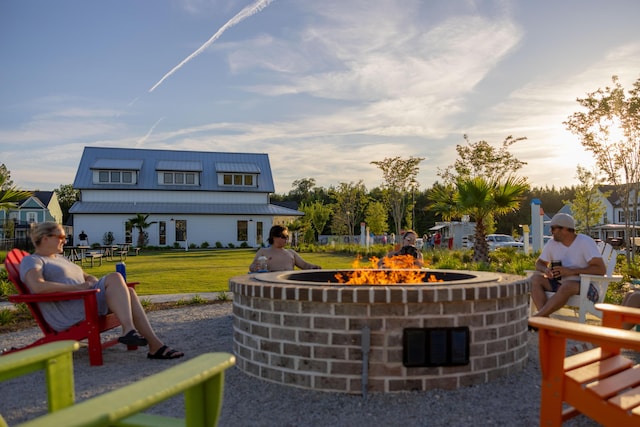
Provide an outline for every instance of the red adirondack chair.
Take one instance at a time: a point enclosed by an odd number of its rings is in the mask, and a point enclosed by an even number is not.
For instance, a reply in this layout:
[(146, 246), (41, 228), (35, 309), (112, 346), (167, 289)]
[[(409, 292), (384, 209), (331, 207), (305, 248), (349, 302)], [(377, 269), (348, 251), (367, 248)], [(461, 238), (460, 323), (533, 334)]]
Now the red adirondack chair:
[[(30, 253), (17, 249), (13, 249), (6, 255), (5, 264), (9, 279), (14, 285), (19, 294), (8, 296), (9, 300), (14, 303), (26, 303), (33, 316), (45, 336), (24, 347), (7, 350), (4, 354), (37, 346), (45, 343), (63, 340), (74, 340), (78, 341), (87, 340), (90, 361), (90, 365), (94, 366), (103, 365), (102, 350), (118, 344), (117, 338), (101, 342), (101, 333), (120, 326), (120, 322), (114, 314), (110, 313), (104, 316), (98, 316), (96, 294), (99, 290), (95, 289), (66, 292), (60, 292), (40, 294), (32, 294), (28, 288), (20, 279), (19, 266), (23, 258)], [(70, 300), (79, 299), (84, 300), (85, 319), (63, 331), (57, 331), (51, 328), (42, 315), (38, 303), (43, 302)], [(128, 350), (136, 350), (138, 346), (128, 346)], [(126, 284), (131, 287), (135, 287), (136, 282)]]

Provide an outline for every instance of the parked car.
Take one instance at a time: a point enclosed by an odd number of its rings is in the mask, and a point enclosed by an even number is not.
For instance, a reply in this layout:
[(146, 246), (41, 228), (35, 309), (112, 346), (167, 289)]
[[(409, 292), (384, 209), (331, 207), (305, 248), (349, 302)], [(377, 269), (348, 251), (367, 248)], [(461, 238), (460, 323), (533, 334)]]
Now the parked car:
[(512, 236), (503, 234), (489, 234), (486, 238), (491, 251), (504, 247), (514, 247), (523, 250), (524, 246), (524, 243), (516, 241)]
[[(543, 246), (546, 245), (547, 242), (553, 238), (554, 237), (550, 236), (545, 235), (544, 237), (543, 235)], [(529, 244), (532, 245), (533, 239), (531, 235), (529, 237)], [(519, 241), (521, 242), (525, 241), (523, 237), (520, 237)]]

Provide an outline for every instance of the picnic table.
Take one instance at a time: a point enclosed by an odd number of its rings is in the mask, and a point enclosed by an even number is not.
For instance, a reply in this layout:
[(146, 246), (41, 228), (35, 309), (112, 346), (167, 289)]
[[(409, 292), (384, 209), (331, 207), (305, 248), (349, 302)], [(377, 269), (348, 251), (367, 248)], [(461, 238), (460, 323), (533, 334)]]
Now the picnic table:
[(77, 246), (66, 246), (63, 248), (64, 252), (64, 256), (68, 259), (73, 262), (80, 262), (82, 265), (84, 258), (85, 260), (87, 250), (91, 249), (91, 247), (86, 245), (79, 245)]

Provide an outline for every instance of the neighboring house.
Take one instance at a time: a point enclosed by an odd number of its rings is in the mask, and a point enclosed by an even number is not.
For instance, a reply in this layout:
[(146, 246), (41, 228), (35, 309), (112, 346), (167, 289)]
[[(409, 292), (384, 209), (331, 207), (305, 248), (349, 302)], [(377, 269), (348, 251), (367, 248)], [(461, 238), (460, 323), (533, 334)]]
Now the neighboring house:
[[(0, 237), (6, 238), (26, 239), (28, 233), (27, 231), (31, 223), (39, 223), (47, 221), (53, 221), (61, 224), (63, 216), (62, 211), (56, 193), (52, 191), (33, 191), (31, 196), (18, 202), (15, 208), (4, 211), (0, 210)], [(12, 226), (5, 229), (6, 221), (13, 221)]]
[(149, 215), (146, 221), (152, 225), (145, 230), (148, 235), (148, 245), (189, 247), (192, 243), (199, 246), (206, 242), (213, 247), (218, 241), (224, 246), (231, 244), (238, 246), (244, 242), (253, 247), (265, 244), (269, 229), (277, 218), (294, 218), (304, 215), (301, 211), (270, 204), (270, 194), (275, 191), (268, 155), (262, 154), (85, 147), (73, 185), (80, 193), (80, 198), (70, 209), (73, 219), (75, 242), (83, 229), (92, 243), (102, 243), (105, 234), (111, 232), (115, 243), (137, 243), (137, 230), (127, 229), (127, 221), (138, 214)]
[[(600, 225), (593, 227), (597, 234), (597, 238), (607, 241), (614, 239), (624, 241), (625, 227), (625, 220), (624, 197), (620, 190), (622, 186), (607, 185), (599, 187), (602, 204), (604, 204), (606, 211)], [(631, 227), (634, 231), (631, 237), (636, 237), (640, 236), (640, 206), (637, 206), (638, 210), (631, 218)], [(631, 212), (633, 209), (634, 197), (639, 197), (633, 189), (630, 194), (629, 201)], [(604, 197), (605, 193), (609, 196)]]

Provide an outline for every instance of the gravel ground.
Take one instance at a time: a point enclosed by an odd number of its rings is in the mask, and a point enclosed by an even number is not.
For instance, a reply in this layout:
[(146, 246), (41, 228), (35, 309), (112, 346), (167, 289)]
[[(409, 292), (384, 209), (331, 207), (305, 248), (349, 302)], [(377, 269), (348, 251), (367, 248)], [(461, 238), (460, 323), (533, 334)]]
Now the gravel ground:
[[(537, 426), (540, 394), (537, 335), (531, 332), (529, 343), (529, 359), (527, 367), (519, 373), (487, 384), (450, 391), (407, 392), (390, 394), (370, 394), (366, 397), (304, 390), (271, 383), (248, 376), (234, 367), (226, 371), (224, 399), (220, 426), (239, 427), (276, 426), (280, 427), (309, 426), (355, 427), (366, 426)], [(149, 316), (160, 337), (167, 343), (185, 352), (188, 359), (204, 352), (232, 351), (232, 304), (228, 302), (150, 312)], [(144, 350), (129, 353), (122, 345), (105, 350), (104, 366), (90, 367), (86, 350), (81, 348), (74, 356), (76, 400), (80, 401), (120, 387), (180, 362), (148, 360)], [(43, 375), (36, 373), (0, 383), (0, 412), (11, 426), (42, 414), (46, 411), (46, 398)], [(38, 328), (0, 335), (0, 349), (28, 344), (40, 335)], [(182, 398), (174, 398), (154, 408), (150, 412), (168, 415), (181, 416), (183, 412)], [(564, 426), (597, 426), (598, 424), (582, 416), (566, 422)]]

